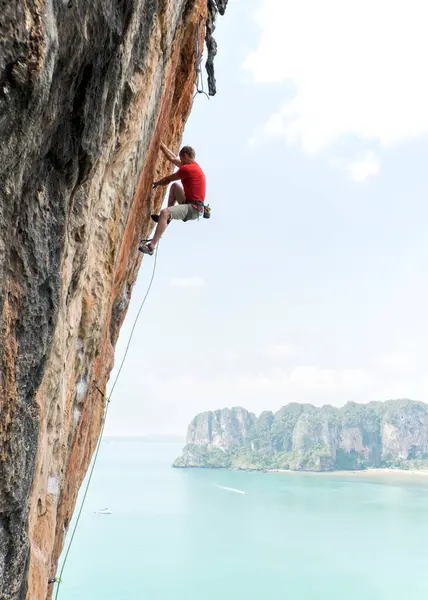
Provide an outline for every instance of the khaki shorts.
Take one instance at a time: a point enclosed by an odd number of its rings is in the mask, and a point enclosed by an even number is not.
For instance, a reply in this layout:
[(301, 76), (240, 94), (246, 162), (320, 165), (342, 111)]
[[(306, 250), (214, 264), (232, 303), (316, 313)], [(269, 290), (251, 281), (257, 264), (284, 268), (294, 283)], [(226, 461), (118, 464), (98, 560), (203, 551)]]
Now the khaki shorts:
[(196, 208), (189, 204), (178, 204), (168, 208), (172, 219), (185, 221), (198, 219), (202, 214), (200, 210)]

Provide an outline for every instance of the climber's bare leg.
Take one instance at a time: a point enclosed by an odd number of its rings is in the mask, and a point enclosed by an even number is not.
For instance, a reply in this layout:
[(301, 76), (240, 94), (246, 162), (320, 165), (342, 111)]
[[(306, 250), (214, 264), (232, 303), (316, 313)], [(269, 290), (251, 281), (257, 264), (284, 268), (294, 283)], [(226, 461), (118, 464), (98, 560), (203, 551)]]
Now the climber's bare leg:
[(177, 183), (172, 183), (169, 193), (168, 200), (168, 207), (174, 206), (176, 203), (181, 204), (185, 204), (185, 198), (184, 191), (181, 185)]
[(166, 229), (168, 223), (168, 219), (170, 215), (170, 211), (166, 208), (161, 211), (159, 218), (158, 224), (156, 228), (155, 233), (152, 240), (149, 245), (153, 249), (155, 248), (159, 240), (162, 236)]
[[(157, 225), (153, 239), (147, 246), (152, 250), (154, 250), (159, 240), (162, 236), (170, 220), (170, 213), (167, 207), (160, 212), (159, 219), (156, 215), (152, 215), (153, 220), (157, 221), (158, 225)], [(184, 204), (186, 199), (185, 196), (184, 191), (181, 185), (177, 183), (173, 183), (170, 188), (168, 199), (168, 207), (172, 207), (176, 204)]]

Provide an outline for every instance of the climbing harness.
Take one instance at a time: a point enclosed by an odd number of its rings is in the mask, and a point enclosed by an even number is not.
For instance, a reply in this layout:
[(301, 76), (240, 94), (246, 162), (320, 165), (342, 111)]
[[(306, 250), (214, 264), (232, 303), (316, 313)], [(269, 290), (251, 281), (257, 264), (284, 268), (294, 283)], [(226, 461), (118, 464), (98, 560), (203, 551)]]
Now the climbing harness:
[(185, 203), (187, 204), (194, 205), (199, 206), (197, 207), (203, 208), (203, 218), (207, 218), (206, 219), (210, 218), (211, 214), (211, 210), (210, 205), (206, 205), (204, 202), (195, 200), (190, 200), (186, 199)]
[(200, 37), (201, 27), (203, 19), (201, 15), (195, 31), (195, 60), (196, 82), (195, 80), (196, 91), (193, 97), (193, 100), (197, 94), (204, 94), (210, 100), (209, 96), (204, 88), (204, 80), (201, 67), (203, 52), (203, 46), (201, 50), (200, 43)]
[[(189, 204), (197, 205), (203, 208), (203, 218), (207, 218), (206, 219), (210, 218), (211, 214), (211, 210), (210, 205), (207, 205), (202, 202), (191, 200), (193, 201), (187, 201), (186, 199), (186, 203)], [(157, 223), (159, 222), (159, 215), (153, 214), (152, 213), (151, 218), (152, 220)], [(167, 225), (169, 225), (172, 219), (171, 215), (167, 221)], [(141, 239), (140, 244), (144, 242), (149, 242), (152, 240), (150, 239), (148, 240), (142, 240)]]
[(106, 402), (102, 425), (92, 464), (82, 500), (76, 519), (70, 540), (68, 544), (60, 572), (59, 577), (48, 580), (48, 585), (58, 583), (54, 599), (57, 600), (58, 598), (62, 577), (82, 513), (87, 495), (94, 471), (98, 456), (102, 440), (109, 408), (112, 396), (117, 384), (127, 357), (136, 326), (143, 308), (152, 286), (156, 271), (158, 251), (158, 244), (155, 250), (155, 256), (153, 270), (147, 291), (141, 303), (133, 324), (119, 369), (114, 381), (109, 395), (107, 397), (94, 381), (93, 386), (100, 394)]

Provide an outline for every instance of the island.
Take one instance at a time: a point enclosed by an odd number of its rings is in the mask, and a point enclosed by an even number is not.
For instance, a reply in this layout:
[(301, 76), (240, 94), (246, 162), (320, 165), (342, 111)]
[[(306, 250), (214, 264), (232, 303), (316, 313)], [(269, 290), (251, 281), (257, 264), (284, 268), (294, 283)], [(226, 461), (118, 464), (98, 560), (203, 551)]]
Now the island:
[(229, 469), (310, 471), (361, 470), (371, 468), (388, 468), (412, 470), (428, 468), (428, 404), (407, 399), (361, 404), (350, 402), (339, 408), (328, 405), (317, 407), (309, 404), (289, 403), (277, 412), (265, 411), (258, 416), (241, 407), (226, 408), (199, 414), (190, 422), (183, 454), (172, 464), (176, 468), (220, 468)]

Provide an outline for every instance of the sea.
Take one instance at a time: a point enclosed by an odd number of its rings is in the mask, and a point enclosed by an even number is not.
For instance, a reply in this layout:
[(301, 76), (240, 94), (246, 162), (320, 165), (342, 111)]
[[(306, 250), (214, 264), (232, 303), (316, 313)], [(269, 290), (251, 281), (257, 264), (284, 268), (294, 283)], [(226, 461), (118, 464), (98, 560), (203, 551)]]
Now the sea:
[[(98, 461), (79, 525), (63, 574), (58, 600), (362, 600), (399, 600), (428, 597), (428, 478), (407, 475), (270, 473), (216, 470), (184, 470), (170, 468), (181, 449), (181, 444), (109, 438), (103, 441)], [(105, 508), (109, 514), (99, 514)]]

